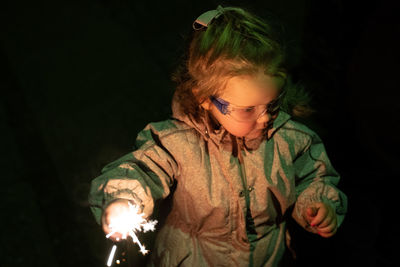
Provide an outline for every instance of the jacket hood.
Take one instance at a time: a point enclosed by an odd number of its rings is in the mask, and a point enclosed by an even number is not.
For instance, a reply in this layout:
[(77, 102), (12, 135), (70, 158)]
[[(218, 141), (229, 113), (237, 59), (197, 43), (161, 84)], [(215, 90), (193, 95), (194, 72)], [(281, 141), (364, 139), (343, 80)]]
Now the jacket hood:
[[(183, 122), (189, 126), (195, 129), (202, 135), (205, 140), (210, 140), (219, 145), (227, 145), (231, 146), (233, 140), (238, 139), (238, 138), (229, 133), (222, 125), (218, 125), (211, 117), (211, 114), (207, 111), (202, 109), (202, 113), (200, 117), (199, 121), (196, 121), (191, 114), (185, 114), (182, 109), (181, 105), (174, 95), (172, 102), (172, 114), (173, 118)], [(274, 120), (272, 125), (265, 134), (261, 136), (254, 139), (241, 138), (244, 145), (246, 149), (251, 150), (257, 148), (262, 141), (266, 139), (269, 140), (279, 128), (289, 120), (292, 117), (284, 111), (280, 110), (277, 117)]]

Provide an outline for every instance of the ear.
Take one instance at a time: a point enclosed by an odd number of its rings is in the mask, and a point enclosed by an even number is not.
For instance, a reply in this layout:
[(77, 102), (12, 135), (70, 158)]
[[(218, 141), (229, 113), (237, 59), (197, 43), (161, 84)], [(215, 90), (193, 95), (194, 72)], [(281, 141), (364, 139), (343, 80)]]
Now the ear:
[(200, 105), (203, 109), (207, 110), (210, 110), (211, 108), (212, 103), (210, 99), (209, 98), (205, 99), (203, 102), (202, 101)]
[[(206, 110), (210, 110), (211, 108), (211, 104), (212, 104), (209, 98), (204, 99), (206, 100), (199, 100), (200, 104), (201, 107)], [(194, 88), (193, 87), (192, 92), (195, 97), (197, 96), (197, 91), (199, 90), (198, 88)]]

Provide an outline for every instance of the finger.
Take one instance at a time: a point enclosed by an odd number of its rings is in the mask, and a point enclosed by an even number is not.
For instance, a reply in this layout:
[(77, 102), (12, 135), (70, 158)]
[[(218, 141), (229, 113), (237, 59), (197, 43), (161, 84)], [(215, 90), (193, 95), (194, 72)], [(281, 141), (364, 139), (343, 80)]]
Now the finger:
[(318, 212), (318, 208), (314, 206), (310, 207), (308, 207), (306, 211), (308, 217), (312, 217), (316, 216)]
[(119, 241), (125, 238), (123, 236), (120, 232), (113, 232), (107, 223), (102, 225), (103, 230), (106, 235), (106, 238), (113, 240), (114, 242)]
[(331, 224), (331, 225), (321, 228), (319, 228), (318, 226), (317, 231), (323, 233), (328, 233), (334, 231), (334, 229), (338, 228), (336, 226), (336, 224)]
[(122, 235), (119, 233), (116, 233), (112, 234), (110, 237), (109, 235), (109, 239), (113, 240), (114, 242), (118, 242), (122, 240), (123, 239), (124, 239)]
[(310, 221), (311, 226), (317, 226), (327, 217), (328, 213), (327, 209), (324, 207), (322, 207), (318, 209), (318, 213), (316, 215), (312, 220), (311, 223)]
[(324, 220), (318, 225), (319, 228), (323, 228), (328, 226), (333, 223), (336, 218), (336, 215), (334, 214), (328, 213)]
[(319, 232), (318, 235), (322, 236), (320, 237), (328, 238), (333, 236), (334, 234), (335, 236), (336, 231), (335, 229), (335, 231), (327, 233)]
[[(112, 231), (109, 226), (108, 219), (106, 218), (103, 221), (102, 226), (103, 230), (107, 237), (108, 234), (109, 235)], [(104, 216), (106, 217), (108, 216)]]
[(305, 215), (304, 217), (308, 224), (309, 226), (311, 223), (311, 222), (317, 214), (318, 212), (318, 208), (314, 206), (311, 206), (306, 209)]
[(336, 233), (337, 229), (337, 222), (336, 217), (332, 222), (332, 223), (325, 227), (318, 227), (317, 230), (318, 234), (323, 234)]
[(318, 234), (322, 237), (327, 238), (333, 236), (337, 231), (337, 227), (334, 227), (334, 228), (328, 231), (327, 229), (323, 231), (318, 231)]
[[(323, 223), (325, 224), (322, 224), (321, 222), (320, 227), (322, 228), (333, 224), (333, 225), (337, 226), (337, 217), (336, 212), (332, 211), (333, 212), (328, 215), (329, 219), (330, 219), (328, 224)], [(325, 220), (328, 221), (328, 218)]]

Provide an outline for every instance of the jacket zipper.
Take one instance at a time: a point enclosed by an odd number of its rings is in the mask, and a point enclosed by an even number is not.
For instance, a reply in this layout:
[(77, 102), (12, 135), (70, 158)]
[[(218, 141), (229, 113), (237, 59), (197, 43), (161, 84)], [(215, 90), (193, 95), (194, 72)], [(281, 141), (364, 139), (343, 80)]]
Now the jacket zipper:
[(244, 150), (242, 153), (243, 144), (243, 140), (242, 138), (238, 138), (237, 146), (238, 152), (238, 157), (239, 165), (241, 176), (242, 183), (243, 189), (243, 193), (245, 198), (246, 208), (246, 219), (248, 210), (250, 207), (250, 197), (248, 188), (247, 183), (247, 177), (246, 175), (243, 157)]
[[(253, 241), (257, 238), (257, 234), (255, 228), (254, 221), (251, 214), (250, 207), (250, 193), (253, 189), (252, 187), (248, 187), (246, 174), (245, 167), (243, 159), (243, 154), (246, 150), (245, 151), (245, 147), (243, 144), (243, 139), (240, 138), (239, 141), (240, 141), (238, 149), (239, 167), (240, 168), (243, 187), (243, 191), (245, 199), (246, 206), (245, 215), (245, 228), (247, 237), (246, 241), (250, 243), (250, 249), (251, 251), (255, 249), (255, 248), (252, 244)], [(242, 151), (242, 147), (243, 149), (244, 147), (243, 152)]]

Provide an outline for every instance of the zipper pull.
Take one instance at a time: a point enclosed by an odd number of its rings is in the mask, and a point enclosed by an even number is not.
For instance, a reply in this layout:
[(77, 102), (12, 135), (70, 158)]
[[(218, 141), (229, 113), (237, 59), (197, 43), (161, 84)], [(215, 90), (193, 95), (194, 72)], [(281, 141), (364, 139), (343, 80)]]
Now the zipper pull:
[(208, 140), (210, 138), (208, 130), (206, 128), (205, 132), (205, 136)]

